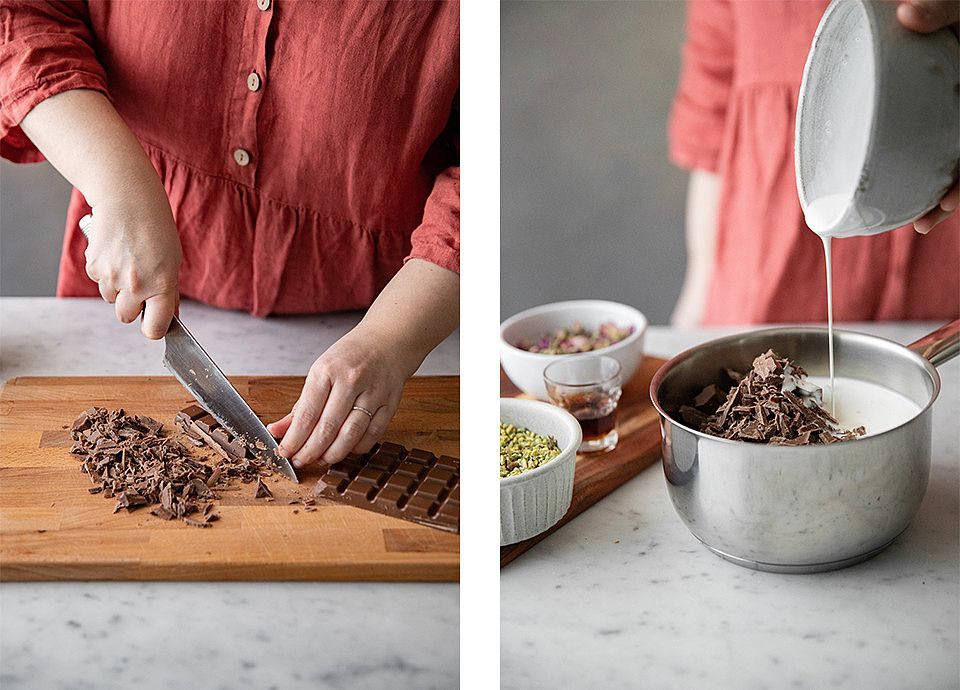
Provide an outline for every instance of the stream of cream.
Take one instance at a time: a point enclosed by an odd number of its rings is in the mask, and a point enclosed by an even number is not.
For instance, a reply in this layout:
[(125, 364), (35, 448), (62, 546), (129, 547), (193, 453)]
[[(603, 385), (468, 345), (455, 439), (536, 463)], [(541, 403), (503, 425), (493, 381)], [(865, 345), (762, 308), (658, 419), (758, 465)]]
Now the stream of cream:
[(831, 415), (836, 416), (836, 393), (834, 359), (833, 316), (832, 293), (832, 272), (831, 249), (831, 237), (825, 234), (822, 239), (824, 249), (826, 272), (828, 325), (829, 378), (830, 384)]
[(809, 227), (820, 236), (823, 244), (825, 260), (827, 300), (829, 372), (830, 387), (831, 414), (836, 415), (836, 401), (833, 324), (832, 283), (831, 231), (843, 215), (850, 201), (850, 195), (844, 194), (835, 194), (818, 198), (808, 206), (805, 212), (805, 219)]

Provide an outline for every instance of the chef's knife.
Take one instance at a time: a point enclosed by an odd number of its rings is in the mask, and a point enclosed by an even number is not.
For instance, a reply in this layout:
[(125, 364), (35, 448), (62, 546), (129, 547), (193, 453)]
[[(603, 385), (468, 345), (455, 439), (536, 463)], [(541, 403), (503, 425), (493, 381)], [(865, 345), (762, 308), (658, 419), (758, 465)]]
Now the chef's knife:
[[(233, 435), (243, 439), (254, 453), (269, 460), (278, 471), (297, 484), (298, 479), (288, 460), (277, 454), (278, 444), (246, 402), (192, 335), (183, 325), (178, 316), (174, 315), (165, 338), (164, 364), (194, 397), (196, 401)], [(92, 217), (88, 215), (80, 220), (80, 228), (86, 237)]]
[(298, 479), (288, 460), (277, 454), (278, 444), (246, 402), (175, 314), (165, 337), (164, 364), (205, 409), (232, 434), (244, 440), (253, 452), (268, 459), (277, 470), (296, 483)]

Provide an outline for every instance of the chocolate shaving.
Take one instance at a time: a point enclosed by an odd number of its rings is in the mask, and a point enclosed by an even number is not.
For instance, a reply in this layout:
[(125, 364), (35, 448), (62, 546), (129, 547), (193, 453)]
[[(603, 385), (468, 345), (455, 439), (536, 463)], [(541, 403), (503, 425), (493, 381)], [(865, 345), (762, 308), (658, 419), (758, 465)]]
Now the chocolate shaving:
[(258, 477), (255, 495), (255, 498), (273, 498), (272, 493), (267, 486), (263, 483), (262, 478)]
[(209, 447), (223, 458), (208, 479), (208, 486), (214, 487), (218, 482), (228, 483), (232, 480), (238, 479), (243, 483), (250, 483), (265, 474), (272, 474), (271, 468), (267, 460), (260, 455), (255, 455), (242, 440), (231, 435), (218, 423), (214, 417), (197, 405), (192, 405), (177, 413), (174, 424), (195, 445)]
[(866, 434), (863, 426), (850, 430), (840, 429), (836, 420), (820, 406), (820, 390), (806, 381), (806, 371), (770, 350), (755, 358), (751, 371), (743, 374), (727, 369), (723, 373), (732, 382), (725, 394), (715, 383), (705, 387), (690, 404), (681, 406), (677, 412), (685, 423), (705, 433), (728, 439), (782, 445), (799, 445), (832, 443), (853, 439)]

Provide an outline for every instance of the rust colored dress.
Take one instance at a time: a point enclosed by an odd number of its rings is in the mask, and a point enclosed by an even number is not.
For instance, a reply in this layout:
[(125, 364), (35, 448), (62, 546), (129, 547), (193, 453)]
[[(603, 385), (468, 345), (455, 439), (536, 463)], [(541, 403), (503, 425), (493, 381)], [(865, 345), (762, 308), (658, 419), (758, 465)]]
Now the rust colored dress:
[[(803, 67), (818, 21), (829, 3), (825, 0), (779, 0), (764, 2), (717, 0), (689, 0), (682, 73), (669, 125), (671, 159), (681, 167), (717, 172), (722, 184), (712, 285), (704, 319), (709, 324), (826, 320), (825, 269), (821, 240), (804, 224), (796, 187), (794, 163), (794, 122)], [(909, 227), (874, 236), (833, 240), (834, 307), (837, 320), (951, 319), (960, 315), (960, 223), (957, 213), (923, 237)]]
[[(107, 95), (147, 152), (168, 193), (184, 251), (180, 282), (181, 294), (224, 308), (245, 310), (258, 315), (346, 310), (367, 307), (408, 257), (421, 258), (453, 271), (459, 271), (459, 10), (457, 2), (306, 2), (286, 0), (175, 2), (74, 2), (5, 0), (0, 8), (0, 154), (17, 163), (43, 160), (17, 125), (38, 102), (69, 89), (93, 89)], [(84, 273), (83, 241), (76, 224), (89, 207), (75, 190), (69, 208), (58, 286), (60, 296), (99, 296), (97, 287)]]

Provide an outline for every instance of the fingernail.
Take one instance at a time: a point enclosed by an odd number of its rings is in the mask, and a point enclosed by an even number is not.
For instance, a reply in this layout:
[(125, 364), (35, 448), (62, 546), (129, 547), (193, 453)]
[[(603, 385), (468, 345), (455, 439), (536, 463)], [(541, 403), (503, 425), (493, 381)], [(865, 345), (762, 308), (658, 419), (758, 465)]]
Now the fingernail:
[(914, 224), (916, 231), (921, 234), (927, 234), (931, 227), (927, 221), (916, 221)]
[(293, 466), (297, 468), (301, 468), (303, 466), (303, 462), (300, 460), (293, 460), (292, 462)]

